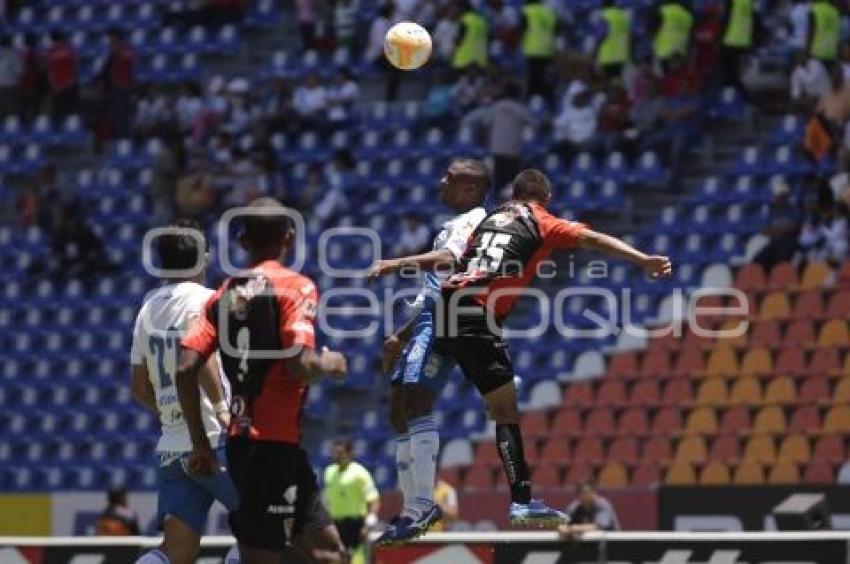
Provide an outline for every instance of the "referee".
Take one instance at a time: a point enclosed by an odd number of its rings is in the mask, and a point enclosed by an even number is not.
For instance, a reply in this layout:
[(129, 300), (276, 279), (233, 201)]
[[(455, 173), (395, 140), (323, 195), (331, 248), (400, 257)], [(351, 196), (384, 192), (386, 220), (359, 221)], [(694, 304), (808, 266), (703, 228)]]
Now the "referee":
[(375, 526), (378, 521), (379, 495), (371, 475), (367, 469), (360, 464), (352, 460), (353, 448), (350, 440), (341, 438), (334, 442), (332, 455), (335, 462), (326, 468), (324, 475), (324, 497), (331, 516), (336, 525), (343, 543), (351, 555), (359, 548), (368, 529)]

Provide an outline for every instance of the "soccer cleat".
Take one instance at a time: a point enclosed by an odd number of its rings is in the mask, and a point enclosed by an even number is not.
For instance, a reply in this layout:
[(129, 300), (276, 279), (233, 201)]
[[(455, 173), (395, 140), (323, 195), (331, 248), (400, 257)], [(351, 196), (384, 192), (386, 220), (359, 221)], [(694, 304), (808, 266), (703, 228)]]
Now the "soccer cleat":
[(533, 499), (527, 504), (511, 503), (509, 511), (511, 524), (516, 525), (526, 525), (555, 526), (559, 524), (568, 522), (569, 520), (566, 514), (560, 511), (551, 508), (546, 505), (541, 500)]
[(441, 520), (444, 514), (438, 505), (434, 504), (425, 511), (410, 510), (407, 515), (402, 516), (396, 523), (385, 531), (375, 542), (376, 545), (389, 546), (403, 544), (426, 533), (430, 527)]

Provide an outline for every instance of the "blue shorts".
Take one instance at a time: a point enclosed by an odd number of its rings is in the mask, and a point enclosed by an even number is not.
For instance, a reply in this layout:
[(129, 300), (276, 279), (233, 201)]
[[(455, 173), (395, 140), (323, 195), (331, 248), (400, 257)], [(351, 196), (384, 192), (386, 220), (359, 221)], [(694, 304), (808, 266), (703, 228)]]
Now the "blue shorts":
[(425, 307), (418, 314), (409, 340), (403, 349), (391, 380), (392, 385), (421, 385), (431, 392), (438, 397), (455, 366), (455, 362), (451, 357), (438, 354), (433, 350), (435, 335), (434, 312), (432, 308)]
[(225, 449), (221, 447), (214, 450), (221, 470), (208, 477), (202, 477), (189, 473), (186, 468), (188, 453), (182, 455), (163, 466), (159, 464), (159, 453), (157, 457), (157, 471), (158, 505), (157, 519), (160, 527), (167, 516), (176, 517), (188, 525), (200, 535), (204, 534), (209, 511), (214, 501), (219, 500), (230, 512), (238, 508), (238, 497), (237, 492), (228, 472), (222, 469), (226, 468)]

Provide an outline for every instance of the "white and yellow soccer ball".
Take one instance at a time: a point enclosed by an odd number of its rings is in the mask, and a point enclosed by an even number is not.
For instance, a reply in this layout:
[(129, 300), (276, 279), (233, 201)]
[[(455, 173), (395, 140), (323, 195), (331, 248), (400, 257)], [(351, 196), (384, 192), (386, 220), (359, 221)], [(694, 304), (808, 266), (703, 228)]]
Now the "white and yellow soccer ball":
[(387, 60), (395, 67), (402, 70), (414, 70), (424, 65), (430, 57), (432, 49), (432, 41), (429, 32), (417, 23), (411, 22), (399, 22), (390, 28), (385, 36), (384, 51)]

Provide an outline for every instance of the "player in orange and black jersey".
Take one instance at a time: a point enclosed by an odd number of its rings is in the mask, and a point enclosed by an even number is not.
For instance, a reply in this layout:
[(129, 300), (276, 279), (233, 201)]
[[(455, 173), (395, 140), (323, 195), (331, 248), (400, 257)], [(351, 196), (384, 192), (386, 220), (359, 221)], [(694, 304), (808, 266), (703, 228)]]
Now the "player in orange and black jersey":
[(530, 474), (524, 455), (513, 369), (499, 328), (517, 299), (534, 278), (540, 265), (555, 249), (588, 248), (635, 263), (654, 277), (671, 275), (671, 262), (667, 257), (646, 255), (620, 240), (588, 229), (585, 225), (555, 217), (545, 209), (551, 198), (551, 185), (545, 174), (536, 170), (526, 170), (519, 173), (512, 183), (512, 200), (493, 211), (475, 229), (460, 263), (460, 271), (444, 282), (435, 350), (454, 358), (484, 398), (490, 416), (495, 419), (497, 448), (502, 460), (511, 490), (510, 518), (512, 523), (553, 524), (566, 518), (564, 514), (531, 497)]
[(284, 207), (273, 199), (263, 198), (251, 202), (249, 214), (243, 216), (240, 242), (251, 258), (248, 270), (227, 279), (207, 303), (203, 314), (181, 343), (183, 348), (177, 372), (178, 395), (194, 447), (188, 462), (189, 470), (204, 475), (218, 470), (201, 422), (197, 384), (197, 371), (216, 349), (220, 351), (223, 368), (233, 390), (232, 416), (226, 449), (228, 466), (240, 497), (239, 509), (230, 515), (230, 525), (238, 542), (242, 562), (253, 564), (281, 562), (281, 550), (290, 543), (312, 562), (345, 562), (345, 551), (333, 522), (322, 504), (316, 478), (304, 449), (300, 446), (301, 414), (309, 383), (324, 374), (343, 378), (347, 370), (345, 357), (334, 351), (315, 352), (314, 320), (318, 298), (315, 284), (307, 277), (285, 268), (280, 262), (289, 250), (295, 233), (290, 221), (280, 214)]

